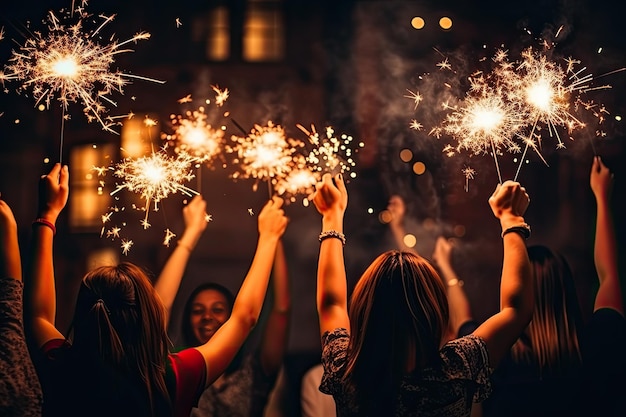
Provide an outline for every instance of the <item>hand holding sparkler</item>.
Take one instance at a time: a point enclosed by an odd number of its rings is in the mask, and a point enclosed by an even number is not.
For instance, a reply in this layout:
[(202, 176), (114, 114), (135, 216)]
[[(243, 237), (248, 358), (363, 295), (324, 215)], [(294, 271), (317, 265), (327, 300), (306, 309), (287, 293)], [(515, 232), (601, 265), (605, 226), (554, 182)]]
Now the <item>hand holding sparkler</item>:
[(284, 213), (282, 207), (284, 200), (279, 197), (275, 196), (267, 202), (259, 214), (258, 219), (258, 223), (259, 239), (264, 238), (262, 239), (274, 238), (278, 241), (283, 234), (287, 226), (288, 220)]
[(196, 195), (191, 200), (183, 209), (183, 217), (185, 225), (184, 233), (178, 241), (179, 246), (182, 246), (190, 251), (194, 249), (199, 239), (207, 227), (206, 201), (200, 195)]
[[(334, 177), (327, 173), (323, 175), (322, 180), (316, 186), (316, 190), (310, 198), (314, 203), (317, 210), (323, 217), (323, 231), (330, 230), (334, 230), (341, 232), (337, 227), (342, 227), (344, 213), (346, 209), (348, 201), (348, 194), (344, 183), (342, 174), (338, 174)], [(325, 228), (327, 220), (329, 228)]]
[(496, 218), (500, 220), (503, 232), (503, 236), (509, 231), (516, 231), (511, 228), (524, 227), (528, 228), (528, 234), (530, 229), (524, 221), (523, 216), (530, 202), (530, 199), (525, 188), (518, 183), (508, 180), (501, 184), (498, 184), (492, 195), (489, 199), (490, 206)]
[(590, 186), (593, 192), (597, 202), (605, 204), (609, 201), (612, 189), (613, 179), (613, 175), (608, 168), (603, 162), (599, 156), (594, 156), (590, 177)]
[(56, 163), (48, 174), (41, 177), (39, 188), (39, 197), (38, 220), (50, 222), (53, 226), (67, 202), (69, 194), (69, 170), (67, 164), (62, 167), (60, 163)]

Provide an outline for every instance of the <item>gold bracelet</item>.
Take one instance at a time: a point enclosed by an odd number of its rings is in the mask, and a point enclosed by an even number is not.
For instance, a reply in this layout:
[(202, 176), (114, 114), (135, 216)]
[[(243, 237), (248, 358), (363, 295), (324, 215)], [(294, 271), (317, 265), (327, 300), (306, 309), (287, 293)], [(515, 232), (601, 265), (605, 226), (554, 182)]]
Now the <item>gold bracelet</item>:
[(461, 287), (464, 285), (464, 281), (456, 278), (454, 278), (447, 281), (447, 285), (450, 287), (457, 285), (460, 287)]

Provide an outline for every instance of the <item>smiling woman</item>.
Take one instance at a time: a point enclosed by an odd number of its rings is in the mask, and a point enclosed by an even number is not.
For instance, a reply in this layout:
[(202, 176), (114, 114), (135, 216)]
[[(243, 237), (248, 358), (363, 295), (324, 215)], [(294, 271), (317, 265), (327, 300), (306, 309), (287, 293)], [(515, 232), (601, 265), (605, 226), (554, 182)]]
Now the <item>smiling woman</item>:
[(181, 327), (184, 342), (186, 346), (197, 346), (206, 342), (215, 332), (228, 318), (231, 312), (234, 298), (231, 292), (225, 287), (216, 283), (206, 283), (196, 288), (189, 297), (183, 311), (183, 318)]

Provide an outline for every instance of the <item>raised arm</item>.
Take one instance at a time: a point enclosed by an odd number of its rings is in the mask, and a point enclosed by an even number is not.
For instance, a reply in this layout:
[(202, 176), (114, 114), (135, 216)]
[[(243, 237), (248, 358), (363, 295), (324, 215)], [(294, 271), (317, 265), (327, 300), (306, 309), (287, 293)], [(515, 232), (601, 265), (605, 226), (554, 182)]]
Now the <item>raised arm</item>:
[(225, 370), (245, 341), (258, 319), (265, 297), (277, 245), (287, 225), (287, 220), (282, 209), (283, 199), (274, 196), (264, 207), (258, 217), (259, 236), (256, 251), (250, 268), (243, 282), (235, 300), (230, 318), (219, 329), (208, 342), (196, 348), (204, 357), (207, 367), (207, 386), (213, 383)]
[(534, 289), (524, 235), (530, 231), (524, 220), (523, 215), (530, 201), (525, 189), (515, 182), (508, 181), (498, 185), (489, 200), (492, 211), (501, 224), (504, 255), (502, 270), (500, 294), (500, 311), (488, 319), (473, 332), (485, 340), (489, 354), (490, 364), (494, 368), (506, 354), (531, 320), (534, 306)]
[(594, 311), (603, 308), (612, 308), (624, 315), (622, 294), (617, 264), (616, 242), (613, 219), (610, 207), (610, 199), (612, 188), (613, 176), (610, 171), (604, 164), (598, 155), (593, 162), (590, 177), (590, 185), (595, 197), (597, 208), (594, 253), (594, 260), (599, 282), (599, 286), (594, 305)]
[(415, 248), (407, 246), (404, 240), (406, 233), (404, 222), (404, 218), (406, 211), (406, 207), (403, 199), (398, 195), (392, 195), (389, 200), (387, 208), (391, 216), (389, 223), (390, 228), (397, 246), (398, 250), (418, 254)]
[(30, 267), (25, 284), (26, 301), (25, 316), (28, 318), (35, 344), (40, 347), (49, 340), (64, 337), (55, 327), (56, 299), (53, 257), (53, 238), (56, 231), (55, 224), (60, 213), (67, 203), (69, 192), (69, 168), (56, 163), (48, 174), (41, 177), (39, 188), (39, 202), (37, 218), (33, 224), (33, 231)]
[(343, 250), (345, 239), (343, 232), (343, 219), (348, 199), (346, 188), (341, 173), (332, 178), (330, 174), (325, 174), (321, 182), (317, 184), (315, 193), (311, 196), (318, 211), (322, 216), (322, 228), (320, 236), (320, 249), (318, 262), (317, 283), (317, 305), (321, 335), (336, 328), (345, 328), (350, 330), (350, 324), (347, 309), (347, 286)]
[(0, 414), (8, 416), (41, 416), (42, 400), (42, 393), (38, 377), (29, 354), (24, 330), (23, 313), (23, 294), (21, 260), (19, 248), (17, 223), (11, 209), (4, 201), (0, 199)]
[(189, 259), (200, 238), (207, 226), (206, 215), (206, 202), (200, 195), (196, 195), (192, 199), (182, 210), (185, 227), (184, 231), (172, 253), (170, 255), (161, 271), (155, 285), (155, 289), (162, 300), (166, 310), (169, 319), (170, 312), (177, 293)]
[(271, 280), (273, 292), (273, 304), (263, 333), (263, 337), (261, 347), (261, 365), (266, 375), (272, 376), (277, 374), (282, 364), (287, 342), (287, 336), (291, 303), (289, 288), (287, 265), (282, 241), (279, 241), (276, 250)]
[(12, 211), (6, 202), (0, 199), (0, 278), (11, 278), (22, 282), (22, 270), (19, 246), (17, 235), (17, 224)]
[(452, 339), (459, 337), (459, 331), (462, 325), (473, 319), (470, 304), (463, 286), (463, 281), (459, 279), (452, 265), (451, 255), (453, 248), (451, 241), (441, 236), (436, 240), (433, 256), (433, 260), (442, 276), (443, 281), (446, 284), (450, 315), (450, 322), (449, 327)]

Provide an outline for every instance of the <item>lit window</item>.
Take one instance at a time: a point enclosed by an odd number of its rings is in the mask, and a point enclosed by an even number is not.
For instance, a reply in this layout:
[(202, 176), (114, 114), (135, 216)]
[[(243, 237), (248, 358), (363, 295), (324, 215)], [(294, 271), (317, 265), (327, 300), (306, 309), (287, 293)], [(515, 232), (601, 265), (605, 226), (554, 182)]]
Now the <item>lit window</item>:
[(252, 62), (277, 61), (284, 57), (285, 39), (282, 5), (281, 0), (249, 0), (245, 17), (243, 39), (243, 59)]
[(71, 180), (70, 189), (69, 220), (71, 228), (90, 229), (100, 229), (102, 222), (102, 216), (111, 204), (111, 197), (105, 189), (104, 181), (110, 180), (110, 172), (105, 176), (99, 176), (94, 167), (107, 167), (112, 157), (116, 157), (116, 147), (112, 144), (89, 144), (76, 146), (71, 149), (70, 156)]
[(229, 15), (228, 9), (225, 7), (217, 7), (210, 12), (209, 19), (209, 31), (206, 48), (206, 55), (210, 60), (219, 61), (223, 61), (228, 59), (230, 55), (230, 38)]

